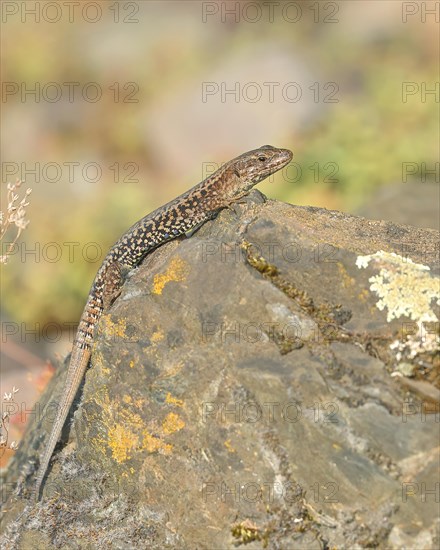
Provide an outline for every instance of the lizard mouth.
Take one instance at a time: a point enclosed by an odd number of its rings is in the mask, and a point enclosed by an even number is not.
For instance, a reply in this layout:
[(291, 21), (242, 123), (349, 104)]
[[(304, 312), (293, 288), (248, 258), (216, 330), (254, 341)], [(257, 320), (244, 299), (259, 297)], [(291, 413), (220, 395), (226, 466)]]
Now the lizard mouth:
[(292, 160), (293, 156), (293, 152), (287, 149), (279, 149), (278, 152), (278, 158), (275, 164), (281, 168), (285, 166)]

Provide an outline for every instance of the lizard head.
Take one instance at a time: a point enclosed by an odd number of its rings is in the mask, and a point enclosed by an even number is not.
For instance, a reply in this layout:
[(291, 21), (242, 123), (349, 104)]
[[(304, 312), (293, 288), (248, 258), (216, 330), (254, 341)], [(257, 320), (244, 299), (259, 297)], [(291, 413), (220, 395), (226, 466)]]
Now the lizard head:
[(247, 152), (232, 160), (229, 167), (239, 179), (241, 188), (237, 190), (239, 194), (246, 192), (261, 181), (286, 166), (291, 160), (293, 156), (291, 150), (276, 148), (269, 145), (265, 145), (257, 149)]

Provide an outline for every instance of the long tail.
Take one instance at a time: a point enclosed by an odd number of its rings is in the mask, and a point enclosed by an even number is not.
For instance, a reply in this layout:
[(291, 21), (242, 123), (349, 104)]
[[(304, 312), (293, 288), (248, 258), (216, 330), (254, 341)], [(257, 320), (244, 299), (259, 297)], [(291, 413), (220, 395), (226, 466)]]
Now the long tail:
[(47, 470), (52, 454), (60, 436), (71, 406), (73, 402), (86, 370), (90, 357), (91, 353), (90, 349), (81, 349), (78, 345), (74, 345), (68, 369), (64, 392), (63, 392), (56, 419), (53, 425), (48, 442), (41, 460), (36, 480), (35, 493), (35, 501), (39, 500), (41, 486)]

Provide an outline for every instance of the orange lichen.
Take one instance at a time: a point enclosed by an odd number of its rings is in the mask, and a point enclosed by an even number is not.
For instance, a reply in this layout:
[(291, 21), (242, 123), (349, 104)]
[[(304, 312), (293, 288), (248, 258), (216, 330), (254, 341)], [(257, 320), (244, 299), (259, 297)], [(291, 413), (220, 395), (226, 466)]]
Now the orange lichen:
[(102, 315), (99, 326), (99, 330), (104, 334), (107, 339), (114, 339), (119, 338), (124, 339), (128, 338), (126, 331), (127, 326), (126, 319), (122, 318), (118, 319), (117, 323), (114, 323), (112, 319), (110, 314)]
[(152, 334), (150, 338), (151, 342), (155, 343), (160, 341), (164, 339), (165, 334), (164, 334), (163, 330), (157, 330)]
[(154, 279), (153, 288), (153, 294), (161, 294), (166, 284), (172, 281), (179, 282), (184, 281), (189, 273), (190, 269), (189, 265), (180, 258), (173, 258), (170, 263), (165, 273), (155, 275)]
[(164, 420), (162, 424), (162, 428), (164, 433), (168, 435), (176, 432), (182, 430), (185, 425), (184, 421), (175, 413), (169, 413)]
[(108, 431), (108, 444), (112, 451), (112, 457), (119, 463), (123, 463), (131, 458), (130, 451), (138, 445), (139, 440), (138, 436), (126, 427), (117, 424)]
[(151, 434), (145, 430), (143, 433), (143, 441), (142, 448), (148, 451), (149, 453), (160, 452), (166, 455), (171, 454), (173, 447), (172, 445), (164, 443), (161, 438), (155, 436)]
[(167, 396), (166, 397), (166, 403), (175, 405), (179, 407), (183, 407), (184, 406), (184, 402), (174, 397), (168, 392)]

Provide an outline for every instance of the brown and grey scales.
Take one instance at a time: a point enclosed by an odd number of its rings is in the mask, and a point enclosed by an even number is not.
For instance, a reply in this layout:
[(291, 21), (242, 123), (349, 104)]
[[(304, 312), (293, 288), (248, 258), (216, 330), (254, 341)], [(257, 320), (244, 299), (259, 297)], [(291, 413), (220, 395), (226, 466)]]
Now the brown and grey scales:
[(217, 215), (220, 210), (227, 207), (247, 194), (253, 186), (288, 164), (292, 158), (292, 154), (289, 150), (276, 148), (267, 145), (258, 149), (247, 152), (223, 165), (219, 170), (185, 193), (149, 214), (133, 225), (115, 244), (110, 250), (99, 269), (92, 286), (80, 321), (74, 342), (65, 384), (58, 412), (42, 457), (36, 479), (35, 500), (39, 499), (40, 490), (52, 455), (61, 433), (64, 424), (89, 362), (95, 330), (103, 311), (109, 306), (119, 293), (122, 283), (121, 268), (137, 266), (149, 252), (166, 242), (184, 234)]

